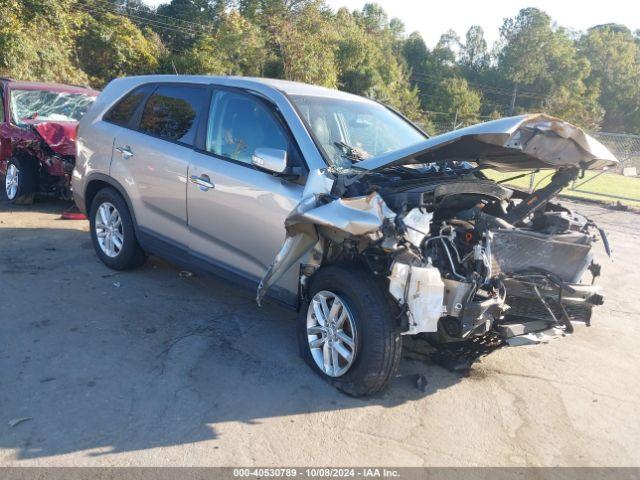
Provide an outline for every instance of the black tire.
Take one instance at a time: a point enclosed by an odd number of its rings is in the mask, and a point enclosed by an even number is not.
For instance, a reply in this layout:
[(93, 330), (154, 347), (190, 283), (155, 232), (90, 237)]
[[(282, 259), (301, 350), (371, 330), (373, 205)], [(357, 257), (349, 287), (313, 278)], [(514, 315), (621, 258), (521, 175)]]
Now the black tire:
[[(90, 208), (90, 231), (95, 251), (102, 262), (107, 266), (115, 270), (129, 270), (140, 266), (145, 263), (147, 256), (137, 241), (133, 220), (127, 204), (120, 194), (115, 190), (111, 188), (104, 188), (97, 193), (93, 199)], [(96, 219), (99, 207), (106, 203), (111, 204), (117, 211), (120, 217), (121, 221), (123, 241), (122, 246), (115, 256), (110, 256), (105, 253), (100, 245), (96, 231)]]
[[(37, 189), (38, 167), (36, 162), (30, 159), (16, 158), (11, 158), (7, 165), (7, 173), (14, 166), (17, 170), (18, 174), (16, 178), (18, 183), (15, 195), (11, 198), (5, 187), (5, 192), (7, 198), (12, 204), (19, 205), (31, 205), (34, 201)], [(5, 175), (5, 181), (9, 177)]]
[[(384, 284), (365, 268), (358, 265), (331, 265), (320, 269), (311, 279), (308, 294), (308, 300), (303, 303), (298, 322), (297, 334), (300, 352), (304, 360), (314, 371), (331, 384), (348, 395), (359, 397), (375, 395), (385, 389), (397, 371), (401, 357), (402, 343), (396, 309), (390, 300)], [(339, 296), (354, 317), (356, 345), (356, 354), (351, 367), (342, 376), (334, 377), (327, 375), (318, 366), (312, 355), (307, 336), (307, 312), (310, 300), (320, 291), (328, 291)]]

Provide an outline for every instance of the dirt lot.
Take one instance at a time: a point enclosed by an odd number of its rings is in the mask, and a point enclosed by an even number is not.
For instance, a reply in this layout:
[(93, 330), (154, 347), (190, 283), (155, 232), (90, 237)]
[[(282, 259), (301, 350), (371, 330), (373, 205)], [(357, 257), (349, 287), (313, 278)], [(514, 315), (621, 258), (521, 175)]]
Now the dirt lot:
[[(377, 399), (359, 400), (343, 396), (314, 375), (297, 356), (293, 322), (295, 314), (274, 306), (256, 307), (251, 293), (211, 278), (181, 276), (179, 268), (152, 257), (143, 269), (128, 273), (111, 272), (95, 258), (85, 221), (63, 221), (57, 216), (69, 204), (41, 203), (29, 208), (14, 208), (0, 201), (0, 465), (112, 466), (225, 465), (357, 465), (361, 466), (482, 465), (623, 465), (640, 466), (640, 304), (640, 276), (639, 215), (586, 205), (580, 209), (609, 229), (617, 256), (614, 264), (605, 262), (604, 281), (609, 299), (596, 313), (592, 328), (581, 327), (570, 337), (539, 346), (500, 349), (475, 364), (468, 378), (434, 365), (404, 358), (400, 374), (386, 393)], [(426, 393), (415, 388), (415, 372), (423, 372), (429, 380)], [(11, 428), (7, 423), (22, 416), (31, 418)]]

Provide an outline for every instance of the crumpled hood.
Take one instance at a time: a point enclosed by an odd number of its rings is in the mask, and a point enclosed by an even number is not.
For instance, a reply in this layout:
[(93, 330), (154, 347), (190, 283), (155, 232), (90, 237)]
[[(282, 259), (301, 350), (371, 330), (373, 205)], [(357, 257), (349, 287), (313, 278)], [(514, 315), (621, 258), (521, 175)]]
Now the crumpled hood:
[(76, 132), (77, 122), (68, 121), (62, 122), (44, 121), (46, 122), (35, 122), (30, 124), (33, 128), (42, 138), (53, 151), (59, 155), (70, 155), (75, 156), (76, 152)]
[(602, 144), (578, 127), (554, 117), (543, 114), (529, 114), (505, 118), (475, 125), (436, 136), (419, 143), (391, 153), (358, 162), (353, 167), (371, 171), (393, 166), (426, 163), (448, 160), (455, 160), (473, 162), (480, 166), (503, 171), (544, 168), (579, 167), (590, 169), (601, 169), (619, 164), (617, 158)]

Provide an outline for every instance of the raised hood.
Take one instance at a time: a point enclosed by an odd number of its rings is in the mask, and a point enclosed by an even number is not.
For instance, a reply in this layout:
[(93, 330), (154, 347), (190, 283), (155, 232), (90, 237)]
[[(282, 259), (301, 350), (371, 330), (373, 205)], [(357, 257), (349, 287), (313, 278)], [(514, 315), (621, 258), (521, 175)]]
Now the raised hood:
[(77, 122), (67, 121), (63, 122), (47, 121), (45, 122), (35, 122), (31, 124), (33, 128), (42, 138), (53, 151), (59, 155), (67, 156), (76, 154), (76, 132)]
[(361, 161), (354, 165), (357, 168), (372, 171), (394, 166), (426, 163), (450, 160), (466, 161), (475, 163), (482, 167), (492, 168), (502, 171), (512, 171), (528, 169), (569, 167), (573, 166), (591, 169), (600, 169), (617, 165), (619, 161), (606, 147), (578, 127), (554, 117), (542, 114), (529, 114), (496, 120), (456, 130), (430, 138), (422, 142), (391, 153)]

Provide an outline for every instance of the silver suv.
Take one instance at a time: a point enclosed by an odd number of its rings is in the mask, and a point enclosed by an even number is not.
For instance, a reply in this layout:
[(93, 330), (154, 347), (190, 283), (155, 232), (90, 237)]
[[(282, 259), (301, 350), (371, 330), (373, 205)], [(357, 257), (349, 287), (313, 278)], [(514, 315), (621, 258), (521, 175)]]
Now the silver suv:
[[(123, 271), (141, 265), (151, 252), (196, 270), (214, 272), (257, 289), (258, 305), (265, 296), (301, 311), (297, 335), (302, 356), (313, 369), (338, 388), (351, 395), (372, 395), (383, 389), (399, 367), (403, 335), (419, 335), (438, 348), (467, 345), (489, 336), (502, 342), (540, 330), (572, 332), (574, 322), (590, 322), (592, 307), (603, 301), (597, 286), (581, 281), (587, 270), (595, 277), (601, 271), (593, 259), (593, 222), (549, 200), (585, 170), (615, 165), (617, 161), (606, 148), (573, 125), (541, 114), (501, 119), (431, 138), (399, 113), (379, 103), (339, 91), (296, 83), (264, 79), (194, 76), (151, 76), (116, 79), (108, 85), (79, 124), (77, 161), (73, 176), (74, 201), (89, 214), (92, 240), (99, 258), (109, 267)], [(531, 194), (504, 187), (482, 174), (487, 167), (503, 171), (544, 168), (553, 169), (549, 182)]]

